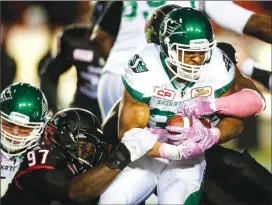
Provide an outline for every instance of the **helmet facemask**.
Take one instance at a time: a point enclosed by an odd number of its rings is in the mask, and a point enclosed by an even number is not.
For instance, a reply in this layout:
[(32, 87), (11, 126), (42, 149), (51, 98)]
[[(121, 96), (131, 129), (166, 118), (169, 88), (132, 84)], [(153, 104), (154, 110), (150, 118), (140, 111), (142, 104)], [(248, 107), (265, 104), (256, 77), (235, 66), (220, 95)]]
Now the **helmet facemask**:
[(96, 167), (102, 160), (105, 156), (104, 157), (105, 152), (103, 143), (99, 140), (97, 136), (95, 136), (86, 130), (82, 130), (81, 127), (78, 132), (73, 138), (77, 140), (75, 148), (76, 148), (75, 152), (72, 154), (78, 162), (82, 164), (82, 167)]
[[(29, 119), (25, 116), (19, 113), (12, 112), (9, 116), (3, 112), (1, 112), (1, 149), (2, 151), (10, 156), (18, 156), (24, 153), (29, 149), (37, 145), (43, 131), (44, 126), (44, 122), (29, 122)], [(17, 136), (12, 134), (8, 132), (3, 128), (2, 123), (4, 123), (3, 120), (9, 123), (11, 123), (19, 126), (24, 128), (28, 128), (32, 129), (31, 133), (27, 136)]]
[[(211, 42), (211, 43), (207, 40), (205, 39), (193, 40), (190, 41), (190, 45), (181, 44), (177, 43), (172, 43), (171, 45), (169, 38), (165, 38), (165, 44), (167, 47), (168, 54), (166, 60), (166, 64), (168, 68), (175, 76), (175, 78), (179, 78), (183, 79), (187, 81), (196, 82), (198, 81), (201, 75), (202, 71), (204, 71), (208, 64), (211, 58), (214, 49), (216, 45), (216, 41)], [(193, 65), (185, 63), (184, 58), (186, 53), (190, 53), (189, 52), (193, 53), (200, 52), (205, 52), (205, 56), (203, 62), (199, 65)]]

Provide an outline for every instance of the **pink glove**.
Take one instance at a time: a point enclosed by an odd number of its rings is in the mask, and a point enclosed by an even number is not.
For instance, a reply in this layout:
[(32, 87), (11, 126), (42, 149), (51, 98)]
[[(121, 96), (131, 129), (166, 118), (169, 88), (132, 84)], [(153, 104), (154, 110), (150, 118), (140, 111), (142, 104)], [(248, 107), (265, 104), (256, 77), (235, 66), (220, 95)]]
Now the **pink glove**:
[(157, 140), (161, 142), (167, 142), (168, 140), (168, 139), (165, 135), (169, 132), (165, 129), (159, 128), (148, 128), (149, 131), (153, 134), (157, 135), (158, 137), (158, 139)]
[(192, 116), (196, 116), (194, 117), (199, 118), (203, 115), (209, 115), (213, 114), (217, 111), (216, 108), (215, 99), (206, 99), (198, 97), (199, 98), (194, 98), (190, 100), (183, 103), (179, 109), (178, 112), (179, 113), (183, 116), (188, 116), (186, 117), (192, 118)]
[[(189, 159), (204, 152), (204, 151), (208, 149), (218, 141), (218, 138), (214, 136), (218, 136), (220, 134), (214, 135), (210, 134), (210, 135), (203, 138), (199, 141), (196, 142), (194, 138), (189, 139), (184, 141), (180, 144), (178, 146), (178, 142), (177, 140), (176, 145), (172, 144), (168, 144), (164, 143), (160, 146), (159, 151), (161, 157), (173, 160), (184, 160)], [(216, 128), (211, 128), (214, 129), (218, 129)]]
[[(212, 146), (217, 143), (220, 136), (220, 130), (217, 128), (213, 128), (209, 129), (203, 126), (203, 125), (200, 120), (196, 119), (198, 118), (192, 117), (193, 123), (192, 127), (188, 128), (179, 127), (173, 126), (168, 126), (167, 125), (166, 130), (173, 132), (180, 133), (175, 135), (171, 134), (167, 134), (164, 136), (171, 140), (172, 144), (181, 146), (182, 149), (186, 148), (187, 146), (191, 147), (191, 151), (193, 146), (194, 147), (201, 150), (203, 152), (207, 149), (208, 149)], [(183, 146), (186, 145), (185, 147)]]

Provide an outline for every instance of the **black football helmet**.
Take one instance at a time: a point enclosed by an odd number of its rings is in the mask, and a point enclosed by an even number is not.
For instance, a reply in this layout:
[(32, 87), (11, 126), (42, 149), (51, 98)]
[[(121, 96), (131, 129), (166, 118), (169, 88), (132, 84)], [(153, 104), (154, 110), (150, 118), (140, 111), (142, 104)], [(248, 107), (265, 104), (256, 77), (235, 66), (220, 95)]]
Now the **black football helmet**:
[(160, 25), (162, 22), (165, 16), (171, 11), (177, 8), (181, 8), (180, 6), (173, 4), (166, 4), (168, 5), (163, 5), (157, 8), (151, 13), (150, 13), (145, 22), (145, 25), (144, 30), (147, 43), (154, 43), (158, 45), (160, 45), (159, 37), (159, 33)]
[(80, 173), (90, 167), (94, 167), (101, 163), (108, 154), (108, 145), (103, 139), (103, 134), (100, 123), (96, 116), (92, 113), (84, 109), (76, 108), (70, 108), (58, 112), (50, 119), (45, 128), (45, 136), (44, 134), (45, 143), (50, 145), (52, 149), (57, 149), (60, 153), (61, 158), (68, 161), (73, 165), (75, 170)]

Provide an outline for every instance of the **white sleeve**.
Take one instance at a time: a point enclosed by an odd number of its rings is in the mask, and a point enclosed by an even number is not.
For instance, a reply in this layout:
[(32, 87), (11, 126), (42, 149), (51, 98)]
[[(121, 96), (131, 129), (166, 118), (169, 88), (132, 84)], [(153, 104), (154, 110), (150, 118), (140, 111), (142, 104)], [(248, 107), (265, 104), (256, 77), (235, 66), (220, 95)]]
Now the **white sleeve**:
[(231, 30), (237, 33), (242, 34), (245, 26), (250, 17), (255, 13), (253, 12), (243, 8), (238, 5), (237, 5), (231, 1), (206, 1), (205, 4), (205, 13), (214, 21), (219, 25), (226, 29)]

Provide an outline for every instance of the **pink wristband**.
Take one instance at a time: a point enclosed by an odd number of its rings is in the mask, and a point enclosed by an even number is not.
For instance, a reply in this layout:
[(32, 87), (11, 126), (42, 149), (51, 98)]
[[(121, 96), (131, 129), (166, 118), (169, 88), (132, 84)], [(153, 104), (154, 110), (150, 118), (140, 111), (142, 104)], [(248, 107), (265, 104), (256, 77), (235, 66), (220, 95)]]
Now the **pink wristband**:
[(164, 147), (165, 143), (161, 144), (161, 146), (159, 147), (159, 151), (160, 157), (165, 158), (166, 158), (164, 151)]
[(181, 159), (179, 151), (177, 146), (164, 143), (160, 146), (159, 151), (160, 157), (169, 159), (173, 160), (177, 160)]

